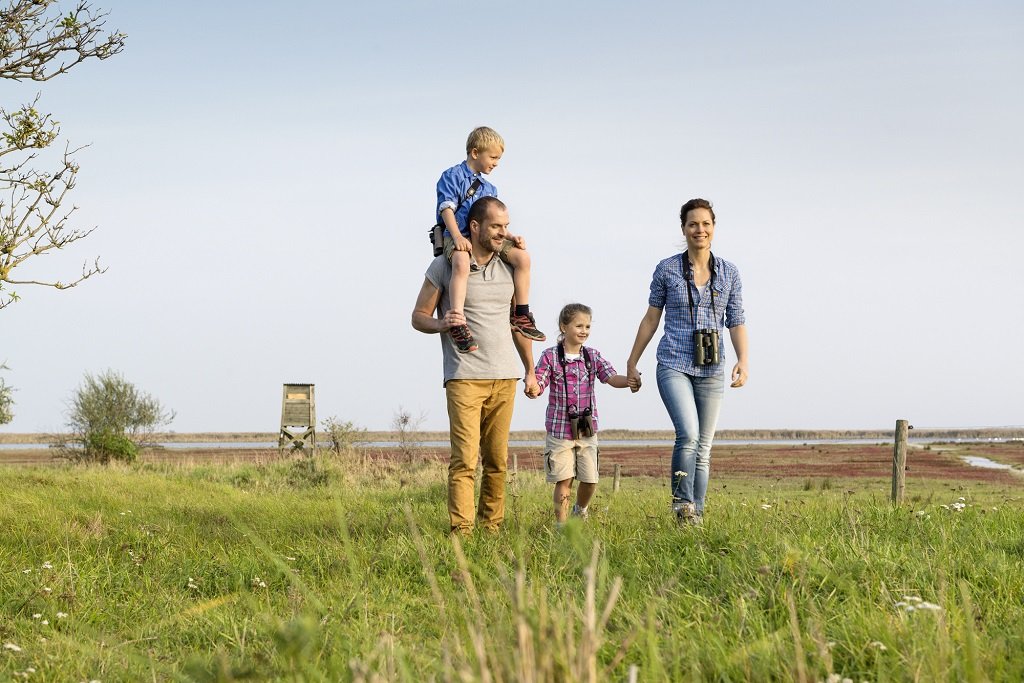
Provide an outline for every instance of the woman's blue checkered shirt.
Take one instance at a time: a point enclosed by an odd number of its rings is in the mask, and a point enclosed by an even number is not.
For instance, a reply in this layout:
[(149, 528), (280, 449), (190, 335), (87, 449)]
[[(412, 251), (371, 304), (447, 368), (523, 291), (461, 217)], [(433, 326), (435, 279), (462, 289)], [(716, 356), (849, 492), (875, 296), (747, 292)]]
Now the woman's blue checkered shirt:
[[(734, 264), (715, 256), (714, 309), (710, 289), (701, 290), (684, 279), (683, 254), (677, 254), (660, 262), (655, 269), (650, 288), (649, 305), (664, 310), (664, 333), (658, 345), (657, 354), (658, 363), (690, 375), (707, 377), (722, 373), (725, 359), (723, 327), (732, 328), (745, 323), (742, 301), (742, 286), (738, 270)], [(717, 365), (694, 365), (693, 330), (710, 328), (719, 330), (719, 356), (721, 363)], [(693, 298), (696, 328), (691, 320), (687, 285)]]

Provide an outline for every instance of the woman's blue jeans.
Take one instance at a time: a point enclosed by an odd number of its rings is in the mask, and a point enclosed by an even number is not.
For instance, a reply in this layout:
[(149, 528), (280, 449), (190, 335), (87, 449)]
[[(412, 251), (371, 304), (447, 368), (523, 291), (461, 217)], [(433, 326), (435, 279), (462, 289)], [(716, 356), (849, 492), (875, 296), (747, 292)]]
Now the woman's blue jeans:
[(692, 376), (659, 364), (657, 370), (657, 383), (660, 394), (672, 421), (675, 432), (671, 471), (671, 487), (673, 503), (694, 503), (698, 514), (703, 514), (710, 467), (710, 455), (724, 390), (724, 373), (709, 377)]

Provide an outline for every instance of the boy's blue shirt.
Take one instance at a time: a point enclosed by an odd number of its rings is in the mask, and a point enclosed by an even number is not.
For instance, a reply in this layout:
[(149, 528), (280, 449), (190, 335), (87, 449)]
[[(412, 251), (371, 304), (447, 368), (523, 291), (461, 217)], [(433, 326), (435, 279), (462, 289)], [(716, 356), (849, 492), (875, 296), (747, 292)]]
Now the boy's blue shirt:
[[(451, 167), (442, 173), (437, 183), (437, 200), (436, 220), (439, 224), (443, 224), (441, 220), (441, 211), (446, 208), (451, 208), (455, 213), (455, 219), (461, 233), (468, 238), (469, 234), (467, 217), (471, 206), (478, 199), (485, 196), (492, 196), (497, 197), (497, 188), (487, 180), (482, 173), (474, 173), (464, 160), (461, 164)], [(472, 198), (464, 199), (466, 193), (475, 179), (480, 179), (480, 185)], [(462, 205), (455, 211), (461, 199)], [(450, 236), (446, 230), (445, 235)]]

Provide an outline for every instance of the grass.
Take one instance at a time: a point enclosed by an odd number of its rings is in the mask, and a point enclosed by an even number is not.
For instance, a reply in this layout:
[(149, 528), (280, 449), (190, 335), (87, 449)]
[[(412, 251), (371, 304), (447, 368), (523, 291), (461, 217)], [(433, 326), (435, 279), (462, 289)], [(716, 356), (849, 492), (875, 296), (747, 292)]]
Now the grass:
[(549, 487), (533, 472), (516, 475), (501, 535), (477, 534), (459, 543), (446, 537), (445, 468), (434, 463), (390, 463), (353, 456), (339, 460), (287, 461), (267, 464), (0, 469), (0, 677), (46, 681), (230, 681), (234, 680), (381, 681), (808, 680), (1024, 680), (1024, 545), (1019, 488), (911, 483), (909, 504), (896, 510), (887, 503), (888, 481), (830, 479), (782, 482), (714, 478), (704, 527), (680, 529), (669, 516), (664, 482), (629, 478), (615, 495), (605, 480), (592, 507), (592, 522), (553, 530)]

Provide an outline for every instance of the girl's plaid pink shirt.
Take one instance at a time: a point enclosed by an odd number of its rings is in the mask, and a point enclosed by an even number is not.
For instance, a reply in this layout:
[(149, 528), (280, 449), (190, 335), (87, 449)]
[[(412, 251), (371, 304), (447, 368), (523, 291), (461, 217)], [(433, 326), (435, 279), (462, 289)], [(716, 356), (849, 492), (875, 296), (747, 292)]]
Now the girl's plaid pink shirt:
[[(598, 430), (598, 413), (593, 389), (595, 383), (591, 379), (582, 356), (575, 360), (565, 360), (565, 379), (563, 383), (563, 368), (558, 359), (557, 347), (550, 347), (543, 352), (535, 368), (535, 375), (541, 391), (550, 386), (549, 398), (545, 419), (545, 426), (547, 433), (556, 438), (568, 440), (572, 439), (568, 416), (569, 404), (573, 405), (578, 414), (590, 406), (595, 435)], [(598, 380), (604, 383), (617, 374), (613, 366), (595, 349), (586, 347), (591, 359), (592, 371)]]

